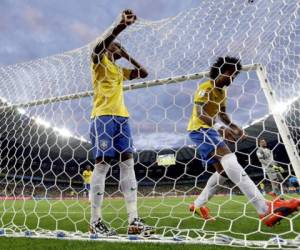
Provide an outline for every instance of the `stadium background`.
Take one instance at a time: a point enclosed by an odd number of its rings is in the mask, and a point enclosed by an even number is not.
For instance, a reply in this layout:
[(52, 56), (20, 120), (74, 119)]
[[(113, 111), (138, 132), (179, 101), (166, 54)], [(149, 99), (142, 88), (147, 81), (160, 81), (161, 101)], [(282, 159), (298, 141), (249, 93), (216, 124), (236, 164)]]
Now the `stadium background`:
[[(17, 109), (8, 109), (0, 115), (1, 149), (1, 197), (25, 195), (39, 199), (46, 198), (69, 198), (71, 191), (75, 190), (81, 198), (82, 183), (81, 174), (85, 166), (92, 163), (90, 147), (88, 140), (88, 119), (92, 101), (88, 98), (81, 101), (63, 104), (29, 108), (24, 114)], [(6, 65), (30, 60), (62, 52), (85, 45), (99, 35), (112, 22), (122, 9), (129, 7), (136, 10), (137, 14), (148, 19), (158, 19), (171, 16), (191, 7), (199, 7), (190, 10), (184, 20), (189, 20), (189, 16), (206, 17), (206, 6), (195, 1), (181, 1), (179, 5), (176, 1), (155, 1), (152, 6), (153, 12), (148, 11), (146, 1), (132, 1), (130, 5), (106, 1), (89, 5), (67, 1), (62, 3), (58, 1), (49, 3), (34, 1), (19, 3), (4, 0), (2, 7), (3, 14), (1, 27), (3, 34), (1, 41), (1, 64)], [(182, 86), (165, 88), (161, 96), (159, 90), (147, 90), (148, 98), (138, 93), (141, 98), (136, 104), (132, 100), (137, 94), (133, 91), (127, 94), (127, 104), (131, 109), (142, 106), (138, 111), (132, 112), (134, 132), (138, 131), (136, 120), (149, 126), (142, 127), (145, 133), (136, 134), (135, 140), (137, 148), (136, 163), (136, 170), (141, 196), (153, 195), (152, 191), (168, 195), (197, 194), (204, 185), (209, 175), (210, 170), (204, 172), (199, 159), (194, 159), (195, 151), (187, 138), (185, 129), (191, 107), (191, 97), (198, 80), (186, 84), (187, 92), (176, 93)], [(298, 50), (297, 44), (299, 20), (296, 16), (285, 14), (295, 10), (293, 2), (283, 11), (278, 14), (278, 8), (283, 8), (280, 1), (273, 2), (274, 5), (264, 5), (265, 1), (256, 1), (256, 5), (245, 5), (241, 2), (234, 7), (232, 1), (223, 1), (220, 7), (212, 2), (209, 9), (211, 17), (198, 28), (204, 35), (210, 25), (215, 32), (209, 33), (210, 42), (216, 39), (223, 41), (242, 39), (247, 43), (233, 43), (231, 48), (241, 49), (243, 63), (262, 63), (267, 66), (271, 81), (280, 97), (286, 97), (282, 101), (293, 98), (296, 91), (289, 91), (290, 86), (295, 86), (297, 72), (290, 70), (299, 61), (297, 56), (282, 56), (282, 51), (288, 51), (288, 55), (296, 55)], [(238, 145), (238, 159), (257, 184), (264, 177), (255, 155), (256, 140), (257, 136), (265, 136), (274, 150), (276, 158), (283, 164), (289, 163), (284, 148), (281, 143), (272, 117), (268, 117), (268, 108), (262, 92), (257, 91), (260, 87), (256, 78), (251, 73), (241, 75), (232, 89), (231, 95), (230, 110), (235, 121), (247, 128), (250, 138)], [(14, 75), (14, 69), (28, 68), (29, 78), (1, 79), (1, 106), (6, 106), (8, 102), (16, 103), (68, 93), (78, 89), (85, 90), (90, 88), (89, 76), (85, 78), (84, 86), (72, 81), (72, 77), (51, 81), (52, 73), (61, 73), (59, 68), (47, 68), (48, 63), (55, 65), (59, 56), (31, 63), (27, 63), (0, 69)], [(198, 48), (200, 53), (190, 59), (196, 61), (196, 66), (191, 67), (183, 62), (179, 69), (174, 66), (172, 59), (182, 55), (181, 51), (187, 50), (187, 58), (195, 52), (182, 46), (167, 60), (168, 66), (159, 71), (161, 58), (149, 56), (149, 49), (137, 55), (141, 62), (146, 58), (152, 74), (150, 78), (165, 77), (205, 70), (212, 61), (221, 53), (227, 53), (227, 48), (211, 49), (217, 44), (211, 43), (209, 49), (203, 47), (201, 34), (194, 33), (196, 42), (189, 47)], [(220, 10), (227, 5), (239, 11), (230, 14), (240, 17), (241, 25), (236, 27), (234, 34), (227, 32), (221, 33), (214, 18), (223, 16)], [(296, 129), (292, 131), (295, 140), (299, 141), (299, 114), (294, 110), (299, 110), (299, 101), (295, 98), (290, 113), (286, 112), (287, 121)], [(158, 167), (155, 162), (157, 154), (176, 153), (177, 161), (176, 166), (166, 167)], [(114, 167), (108, 180), (108, 193), (117, 196), (122, 195), (117, 191), (118, 167)], [(177, 34), (170, 34), (171, 42), (185, 38), (184, 23), (173, 31)], [(71, 136), (60, 135), (53, 128), (58, 124), (62, 124), (72, 132)], [(137, 40), (127, 38), (133, 31), (122, 37), (131, 52)], [(153, 103), (153, 109), (147, 110), (153, 119), (144, 119), (143, 112), (149, 103)], [(43, 126), (37, 122), (37, 116), (52, 122), (50, 127)], [(38, 65), (46, 69), (37, 79), (33, 69)], [(241, 103), (235, 102), (235, 98), (245, 93), (249, 94)], [(168, 122), (164, 120), (164, 111), (175, 102), (177, 106), (167, 110)], [(33, 85), (22, 86), (23, 79), (28, 79), (30, 83), (37, 83), (37, 88)], [(270, 8), (270, 14), (265, 18), (259, 19), (264, 11)], [(263, 40), (259, 47), (255, 51), (257, 35)], [(71, 110), (77, 110), (69, 119), (64, 119)], [(285, 66), (278, 79), (277, 71), (281, 66)], [(260, 102), (252, 106), (254, 94)], [(44, 72), (50, 80), (43, 83)], [(285, 177), (290, 173), (289, 167), (285, 167)], [(167, 98), (170, 94), (177, 97), (171, 101)], [(285, 26), (289, 21), (293, 22), (295, 26)], [(152, 101), (159, 95), (159, 104)], [(274, 24), (274, 16), (281, 21)], [(242, 93), (238, 85), (244, 83)], [(292, 34), (289, 39), (285, 39), (288, 32)], [(228, 27), (236, 24), (227, 22)], [(75, 52), (74, 61), (79, 56)], [(61, 112), (56, 117), (56, 109)], [(161, 124), (158, 132), (156, 124)], [(87, 72), (88, 63), (83, 69)], [(240, 109), (243, 105), (248, 110)], [(179, 126), (174, 129), (174, 122)], [(170, 128), (176, 133), (169, 133)], [(74, 84), (70, 89), (68, 83)], [(157, 42), (150, 45), (156, 47)], [(263, 129), (266, 134), (260, 134)], [(234, 188), (234, 193), (240, 192)], [(53, 82), (57, 85), (48, 85)]]

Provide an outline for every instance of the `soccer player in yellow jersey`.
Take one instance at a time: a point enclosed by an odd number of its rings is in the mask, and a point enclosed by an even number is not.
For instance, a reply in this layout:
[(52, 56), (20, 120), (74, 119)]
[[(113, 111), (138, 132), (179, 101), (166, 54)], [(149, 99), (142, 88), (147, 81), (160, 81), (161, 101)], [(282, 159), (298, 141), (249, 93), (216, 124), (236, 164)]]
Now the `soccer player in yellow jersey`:
[[(95, 167), (93, 173), (91, 185), (91, 209), (90, 232), (108, 235), (113, 235), (117, 233), (113, 230), (108, 228), (102, 220), (101, 211), (105, 187), (105, 181), (106, 175), (112, 163), (118, 161), (120, 168), (120, 182), (121, 190), (124, 195), (128, 216), (129, 227), (128, 228), (128, 234), (145, 234), (152, 233), (153, 228), (147, 225), (138, 217), (137, 208), (137, 185), (134, 168), (132, 137), (128, 121), (129, 115), (124, 102), (123, 87), (123, 81), (147, 77), (148, 73), (137, 61), (132, 58), (120, 44), (114, 41), (117, 36), (128, 26), (133, 24), (137, 17), (131, 10), (123, 10), (121, 20), (104, 39), (98, 42), (92, 51), (91, 60), (91, 67), (94, 95), (93, 108), (91, 116), (90, 131), (90, 136), (93, 146), (93, 153), (95, 160)], [(128, 60), (134, 67), (133, 69), (122, 68), (116, 64), (116, 61), (121, 58)]]
[[(211, 219), (208, 208), (204, 206), (209, 199), (216, 193), (218, 186), (223, 185), (228, 178), (244, 193), (256, 209), (264, 224), (268, 226), (272, 226), (278, 222), (282, 217), (290, 214), (297, 210), (298, 206), (300, 205), (298, 200), (294, 199), (282, 201), (283, 200), (276, 200), (271, 203), (265, 200), (261, 193), (253, 182), (246, 173), (238, 162), (235, 154), (231, 152), (229, 148), (222, 139), (222, 136), (229, 140), (234, 141), (245, 138), (243, 130), (233, 123), (226, 111), (226, 87), (228, 87), (239, 73), (242, 67), (239, 59), (231, 57), (220, 57), (211, 68), (210, 73), (210, 79), (199, 86), (194, 95), (194, 105), (188, 128), (190, 138), (197, 146), (197, 151), (204, 162), (208, 165), (213, 165), (216, 171), (209, 179), (203, 191), (189, 207), (190, 211), (195, 213), (205, 219)], [(216, 123), (217, 117), (225, 126)]]
[(86, 168), (86, 170), (84, 170), (82, 176), (83, 176), (84, 186), (84, 191), (88, 191), (87, 192), (89, 196), (90, 189), (90, 186), (92, 178), (92, 173), (93, 173), (90, 166), (88, 165)]

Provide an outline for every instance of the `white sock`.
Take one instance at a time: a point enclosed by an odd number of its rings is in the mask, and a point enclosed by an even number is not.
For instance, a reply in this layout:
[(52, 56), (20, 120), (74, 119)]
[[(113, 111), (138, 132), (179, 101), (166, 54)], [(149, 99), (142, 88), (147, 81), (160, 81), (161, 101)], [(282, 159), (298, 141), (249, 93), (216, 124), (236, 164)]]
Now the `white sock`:
[(89, 190), (88, 195), (88, 199), (90, 203), (91, 201), (91, 190)]
[(132, 158), (120, 163), (120, 181), (121, 189), (123, 193), (125, 200), (127, 210), (128, 214), (128, 220), (129, 224), (132, 223), (133, 219), (138, 217), (137, 208), (137, 185), (135, 173), (134, 168), (134, 161)]
[(258, 213), (258, 214), (262, 215), (268, 212), (268, 208), (267, 204), (263, 196), (256, 186), (243, 169), (238, 162), (237, 159), (236, 155), (232, 153), (226, 155), (221, 158), (221, 163), (229, 179), (240, 188), (244, 195), (246, 195), (256, 209)]
[(194, 202), (195, 206), (199, 208), (200, 207), (201, 207), (208, 202), (207, 201), (217, 192), (219, 186), (223, 184), (227, 179), (228, 178), (224, 177), (217, 172), (215, 172), (209, 179), (205, 187), (201, 193)]
[(92, 223), (96, 221), (100, 218), (101, 218), (101, 208), (103, 200), (105, 187), (105, 183), (106, 175), (110, 167), (108, 164), (97, 163), (95, 166), (92, 177), (90, 194), (91, 204), (91, 218), (90, 222)]

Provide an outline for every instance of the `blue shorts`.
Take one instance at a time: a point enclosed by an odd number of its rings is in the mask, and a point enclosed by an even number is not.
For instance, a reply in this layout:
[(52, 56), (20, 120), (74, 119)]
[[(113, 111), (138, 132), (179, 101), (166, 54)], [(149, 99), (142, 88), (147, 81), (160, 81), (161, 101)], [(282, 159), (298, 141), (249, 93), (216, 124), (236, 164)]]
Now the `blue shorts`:
[(210, 165), (218, 161), (211, 156), (210, 157), (210, 153), (215, 151), (216, 148), (226, 146), (225, 142), (223, 140), (220, 135), (215, 129), (211, 128), (202, 128), (202, 129), (195, 131), (189, 132), (189, 136), (194, 143), (196, 144), (197, 148), (197, 152), (200, 156), (203, 161), (206, 161), (207, 165)]
[(90, 190), (90, 184), (86, 183), (85, 184), (85, 190)]
[(121, 153), (133, 153), (133, 143), (130, 128), (127, 117), (104, 115), (106, 116), (99, 116), (92, 119), (90, 125), (90, 138), (92, 143), (94, 159), (101, 157), (111, 157), (113, 158), (117, 156)]

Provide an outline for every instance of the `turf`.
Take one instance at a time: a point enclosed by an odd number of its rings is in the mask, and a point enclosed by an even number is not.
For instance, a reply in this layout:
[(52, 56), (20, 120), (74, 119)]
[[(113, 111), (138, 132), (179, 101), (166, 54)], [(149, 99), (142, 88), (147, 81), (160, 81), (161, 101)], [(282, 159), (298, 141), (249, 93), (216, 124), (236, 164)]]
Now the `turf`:
[[(215, 221), (211, 221), (205, 222), (201, 219), (191, 214), (187, 209), (188, 204), (193, 200), (193, 197), (161, 198), (143, 198), (139, 199), (139, 210), (140, 216), (144, 218), (148, 224), (155, 225), (158, 234), (164, 233), (165, 236), (172, 236), (175, 231), (174, 228), (186, 229), (195, 229), (188, 235), (193, 236), (201, 235), (203, 231), (210, 232), (217, 232), (238, 238), (242, 238), (246, 235), (249, 240), (266, 240), (276, 234), (280, 235), (284, 238), (293, 238), (300, 233), (300, 213), (292, 215), (287, 219), (283, 219), (280, 225), (277, 225), (273, 228), (268, 228), (260, 224), (256, 213), (251, 204), (246, 204), (246, 198), (242, 196), (234, 196), (230, 199), (224, 196), (216, 196), (209, 202), (209, 206), (213, 215), (217, 216)], [(15, 230), (37, 230), (44, 229), (55, 230), (78, 231), (87, 232), (90, 213), (89, 203), (85, 200), (36, 200), (16, 201), (6, 200), (0, 202), (0, 228)], [(39, 247), (45, 245), (44, 249), (81, 249), (95, 249), (100, 246), (114, 249), (114, 247), (128, 249), (126, 244), (87, 242), (52, 240), (41, 240), (17, 238), (18, 239), (0, 238), (0, 249), (5, 249), (11, 244), (15, 245), (14, 249), (24, 249), (17, 246), (34, 244)], [(106, 199), (103, 210), (103, 218), (108, 222), (121, 234), (126, 233), (127, 219), (126, 211), (123, 199), (118, 198), (114, 199)], [(163, 249), (187, 249), (187, 247), (182, 245), (175, 246), (171, 245), (164, 245)], [(152, 244), (143, 244), (142, 249), (155, 249), (160, 247)], [(138, 248), (141, 249), (140, 245), (133, 244), (132, 249)], [(218, 249), (213, 246), (208, 246), (203, 249)], [(197, 246), (189, 245), (188, 249), (196, 249)]]
[(79, 249), (84, 250), (98, 250), (102, 249), (117, 250), (139, 250), (143, 249), (148, 250), (157, 250), (161, 249), (168, 250), (183, 250), (187, 249), (192, 250), (197, 250), (201, 249), (206, 250), (231, 250), (246, 249), (244, 248), (235, 248), (224, 246), (215, 246), (201, 245), (201, 247), (198, 245), (187, 245), (181, 244), (177, 245), (171, 244), (167, 244), (163, 245), (159, 244), (148, 244), (144, 243), (140, 244), (124, 243), (103, 243), (95, 242), (67, 241), (57, 240), (35, 239), (21, 239), (16, 240), (12, 238), (0, 238), (0, 244), (1, 250), (34, 250), (53, 250), (51, 249), (59, 250), (63, 250), (70, 249), (75, 250)]

